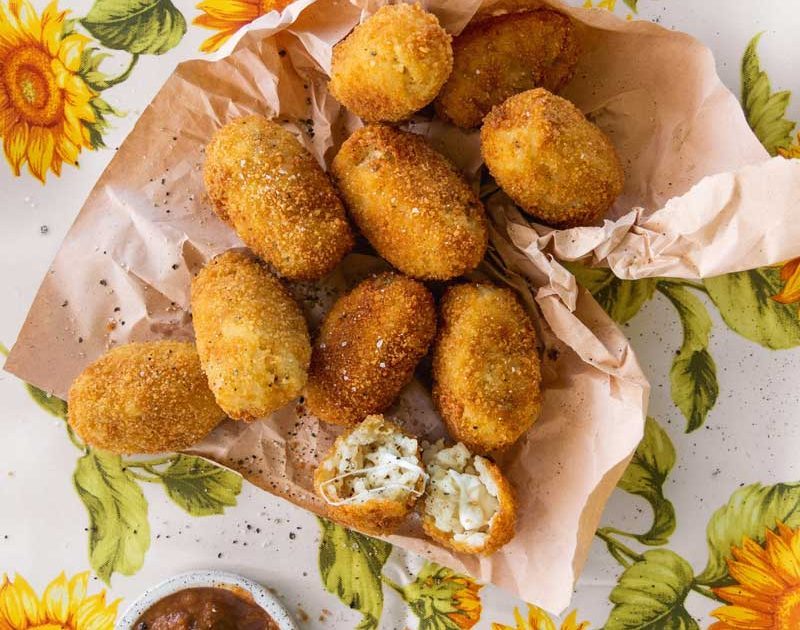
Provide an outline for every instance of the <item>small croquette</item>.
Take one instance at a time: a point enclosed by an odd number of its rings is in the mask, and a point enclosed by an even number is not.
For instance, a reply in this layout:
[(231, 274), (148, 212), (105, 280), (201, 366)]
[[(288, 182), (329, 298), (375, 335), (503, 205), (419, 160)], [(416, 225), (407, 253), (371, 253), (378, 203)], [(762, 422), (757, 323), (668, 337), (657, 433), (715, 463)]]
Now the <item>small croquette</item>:
[(385, 125), (369, 125), (356, 131), (344, 142), (332, 165), (332, 172), (353, 220), (370, 243), (385, 260), (407, 275), (424, 280), (447, 280), (469, 272), (482, 260), (487, 246), (488, 232), (485, 210), (477, 195), (450, 161), (434, 149), (422, 136)]
[(500, 187), (524, 210), (540, 221), (556, 228), (566, 228), (595, 224), (603, 218), (624, 188), (623, 167), (611, 141), (605, 133), (587, 119), (574, 104), (541, 88), (537, 88), (511, 97), (488, 114), (481, 129), (481, 150), (486, 165)]
[(353, 429), (338, 437), (330, 451), (313, 473), (315, 492), (326, 502), (327, 516), (364, 532), (377, 535), (388, 535), (400, 526), (424, 491), (426, 475), (421, 459), (417, 440), (401, 431), (397, 426), (378, 415), (371, 415)]
[(436, 99), (436, 109), (439, 116), (461, 127), (470, 128), (478, 126), (492, 108), (514, 94), (537, 87), (542, 87), (552, 92), (558, 92), (572, 78), (578, 59), (578, 45), (572, 23), (567, 16), (552, 10), (542, 9), (494, 16), (470, 25), (453, 40), (454, 62), (453, 71)]
[(341, 104), (366, 121), (399, 121), (407, 118), (433, 100), (451, 72), (453, 60), (450, 37), (433, 15), (424, 11), (420, 6), (401, 3), (382, 7), (333, 48), (329, 91)]
[(314, 158), (291, 133), (275, 122), (258, 115), (253, 115), (234, 120), (217, 131), (207, 148), (204, 169), (204, 179), (207, 191), (218, 215), (232, 226), (244, 243), (261, 258), (271, 264), (280, 275), (292, 280), (316, 280), (330, 272), (353, 246), (354, 240), (342, 203), (328, 177)]
[(412, 377), (417, 363), (427, 352), (436, 330), (436, 313), (433, 297), (422, 284), (395, 273), (384, 273), (367, 279), (336, 301), (325, 318), (314, 346), (306, 391), (306, 406), (310, 412), (326, 422), (351, 426), (370, 414), (379, 413), (389, 407)]
[(440, 331), (433, 350), (433, 400), (451, 436), (476, 453), (488, 453), (511, 445), (534, 424), (541, 410), (541, 377), (536, 335), (531, 319), (511, 290), (487, 284), (470, 283), (453, 286), (445, 293), (440, 306)]
[(114, 348), (89, 365), (73, 382), (68, 394), (68, 422), (87, 445), (118, 454), (147, 453), (184, 449), (203, 439), (226, 416), (214, 401), (193, 343), (162, 340), (150, 342), (131, 343)]
[(300, 307), (279, 280), (266, 270), (262, 263), (246, 252), (229, 251), (214, 258), (199, 272), (192, 284), (192, 312), (198, 352), (211, 389), (219, 405), (231, 418), (248, 421), (268, 415), (297, 397), (305, 386), (311, 350), (307, 325)]

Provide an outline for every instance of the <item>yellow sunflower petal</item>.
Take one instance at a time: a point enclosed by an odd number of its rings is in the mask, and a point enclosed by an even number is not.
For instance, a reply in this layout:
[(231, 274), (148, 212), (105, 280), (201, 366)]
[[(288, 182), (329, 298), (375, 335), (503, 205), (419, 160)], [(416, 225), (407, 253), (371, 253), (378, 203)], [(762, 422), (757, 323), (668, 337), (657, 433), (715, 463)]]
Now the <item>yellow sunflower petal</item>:
[(79, 603), (83, 601), (86, 596), (89, 575), (88, 571), (74, 575), (70, 580), (68, 587), (69, 591), (70, 607), (71, 608), (70, 612), (73, 617), (75, 616)]
[(192, 21), (195, 25), (210, 29), (234, 32), (248, 23), (244, 21), (233, 21), (220, 19), (207, 14), (203, 14), (197, 17)]
[(115, 618), (119, 600), (113, 602), (107, 606), (105, 602), (104, 591), (100, 594), (96, 594), (88, 597), (83, 600), (78, 607), (74, 618), (75, 630), (111, 630)]
[(774, 568), (776, 573), (788, 584), (792, 586), (800, 585), (800, 557), (796, 557), (792, 552), (791, 548), (776, 534), (768, 530), (766, 533), (766, 550), (771, 563)]
[(12, 582), (6, 582), (0, 594), (0, 610), (11, 626), (15, 628), (26, 628), (30, 625), (38, 625), (44, 621), (44, 616), (38, 598), (33, 590), (23, 577), (17, 574)]
[(261, 15), (262, 13), (260, 0), (204, 0), (197, 5), (197, 8), (209, 15), (225, 21), (248, 22), (252, 21)]
[(73, 33), (61, 41), (59, 48), (54, 56), (57, 56), (68, 70), (73, 73), (77, 72), (80, 66), (81, 56), (89, 40), (81, 34)]
[(6, 134), (13, 126), (17, 124), (19, 117), (17, 110), (10, 105), (4, 86), (0, 82), (0, 137), (4, 137)]
[[(549, 615), (539, 607), (529, 604), (528, 607), (528, 623), (531, 630), (556, 630), (555, 625)], [(518, 618), (518, 625), (522, 618)]]
[(42, 28), (41, 21), (34, 8), (29, 0), (22, 0), (18, 2), (16, 1), (9, 2), (9, 9), (15, 16), (19, 24), (23, 27), (21, 30), (25, 37), (33, 43), (40, 44), (42, 35)]
[(741, 562), (733, 561), (729, 561), (728, 565), (731, 576), (740, 584), (745, 586), (749, 589), (758, 594), (773, 597), (780, 595), (787, 589), (786, 583), (778, 576), (767, 572), (757, 567)]
[(63, 133), (70, 142), (79, 148), (83, 143), (83, 126), (79, 119), (70, 116), (65, 116), (63, 127)]
[(53, 157), (55, 149), (55, 143), (52, 131), (48, 128), (33, 126), (30, 131), (30, 136), (27, 149), (27, 155), (29, 168), (32, 174), (44, 183), (46, 178), (47, 171), (50, 167)]
[(713, 588), (715, 594), (729, 603), (746, 607), (762, 612), (770, 614), (775, 611), (775, 605), (774, 600), (770, 598), (766, 598), (762, 595), (755, 593), (740, 585)]
[(51, 57), (56, 56), (60, 46), (64, 23), (65, 14), (58, 11), (54, 0), (46, 7), (41, 16), (42, 32), (41, 41), (44, 46)]
[(757, 543), (749, 538), (745, 538), (741, 548), (733, 547), (732, 552), (735, 559), (744, 563), (749, 564), (766, 572), (771, 572), (771, 566), (765, 550)]
[(781, 292), (771, 298), (776, 301), (787, 304), (800, 301), (800, 257), (786, 263), (781, 270), (781, 278), (785, 283)]
[(48, 621), (57, 621), (64, 624), (68, 621), (70, 610), (69, 588), (66, 576), (63, 572), (46, 587), (42, 597), (42, 600), (47, 616)]
[(238, 29), (238, 28), (220, 32), (208, 38), (201, 43), (200, 50), (203, 52), (209, 53), (217, 51)]
[(4, 137), (3, 147), (6, 158), (11, 166), (15, 176), (19, 176), (21, 167), (25, 159), (29, 133), (28, 125), (24, 122), (18, 122)]
[(57, 138), (56, 149), (56, 155), (62, 160), (70, 164), (75, 165), (80, 151), (80, 147), (70, 140), (66, 134), (62, 134)]
[(578, 623), (577, 618), (578, 610), (573, 610), (562, 623), (561, 630), (588, 630), (590, 623), (585, 621)]
[(724, 606), (712, 611), (711, 614), (734, 628), (741, 628), (747, 630), (774, 630), (773, 619), (772, 615), (768, 615), (748, 608), (737, 606)]
[(56, 152), (53, 157), (51, 162), (50, 167), (52, 171), (55, 175), (60, 177), (61, 171), (62, 159)]
[(0, 56), (5, 56), (9, 50), (18, 47), (22, 41), (20, 32), (12, 22), (9, 16), (3, 9), (2, 4), (0, 4)]

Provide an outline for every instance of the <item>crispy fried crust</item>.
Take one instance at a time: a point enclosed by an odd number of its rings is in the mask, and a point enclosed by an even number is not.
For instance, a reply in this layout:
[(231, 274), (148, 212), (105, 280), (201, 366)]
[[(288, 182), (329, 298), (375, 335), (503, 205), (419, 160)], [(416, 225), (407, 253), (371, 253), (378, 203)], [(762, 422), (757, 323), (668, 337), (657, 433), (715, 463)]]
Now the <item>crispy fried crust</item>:
[(354, 221), (379, 254), (402, 272), (417, 278), (446, 280), (473, 270), (483, 257), (487, 245), (488, 231), (484, 208), (475, 193), (452, 164), (425, 141), (421, 136), (384, 125), (371, 125), (359, 129), (348, 138), (333, 161), (332, 171)]
[(280, 275), (293, 280), (317, 279), (330, 272), (353, 246), (354, 241), (342, 204), (329, 179), (313, 157), (292, 134), (276, 123), (261, 116), (254, 115), (234, 120), (218, 130), (207, 148), (204, 175), (206, 188), (219, 216), (232, 225), (240, 237), (259, 257), (273, 265)]
[[(384, 536), (393, 533), (403, 522), (418, 500), (418, 496), (411, 493), (405, 502), (397, 500), (389, 500), (382, 498), (373, 499), (363, 503), (356, 503), (336, 506), (325, 503), (327, 516), (343, 524), (368, 534)], [(341, 445), (357, 427), (354, 427), (338, 437), (325, 457), (315, 469), (313, 478), (315, 491), (319, 497), (325, 497), (321, 486), (336, 475), (334, 470), (326, 469), (323, 464), (327, 461), (334, 458)], [(405, 433), (392, 422), (384, 420), (384, 424), (393, 428), (399, 433)], [(423, 477), (417, 484), (420, 492), (425, 481)]]
[(486, 284), (462, 284), (450, 288), (442, 299), (441, 308), (440, 331), (433, 351), (433, 399), (452, 437), (464, 443), (472, 452), (485, 453), (506, 447), (515, 442), (536, 420), (541, 410), (540, 361), (536, 346), (536, 334), (529, 316), (511, 290)]
[(305, 386), (311, 350), (307, 326), (301, 309), (279, 280), (269, 273), (256, 258), (244, 252), (230, 251), (216, 257), (203, 268), (192, 283), (192, 310), (199, 357), (217, 402), (231, 418), (251, 420), (267, 415), (297, 397)]
[(68, 397), (68, 421), (77, 434), (89, 445), (116, 453), (147, 453), (183, 449), (201, 440), (226, 416), (216, 404), (201, 368), (195, 346), (189, 342), (165, 341), (130, 343), (113, 349), (88, 366), (72, 384)]
[(495, 108), (486, 116), (481, 132), (481, 147), (484, 161), (497, 182), (510, 197), (538, 220), (559, 228), (593, 224), (601, 220), (622, 190), (624, 183), (623, 168), (611, 140), (596, 126), (587, 120), (574, 104), (540, 88), (515, 95)]
[(428, 290), (421, 284), (398, 274), (384, 273), (366, 280), (336, 302), (327, 315), (314, 346), (306, 391), (306, 405), (310, 412), (327, 422), (348, 425), (358, 422), (366, 415), (383, 411), (396, 399), (402, 389), (411, 379), (417, 363), (426, 353), (435, 334), (436, 316), (434, 301)]
[(405, 119), (432, 101), (446, 80), (452, 69), (453, 57), (449, 35), (439, 24), (435, 16), (422, 10), (420, 5), (400, 4), (383, 6), (332, 49), (331, 79), (328, 86), (331, 94), (351, 111), (366, 121), (397, 121)]
[(453, 40), (454, 63), (453, 71), (436, 99), (436, 110), (439, 116), (461, 127), (469, 128), (478, 126), (490, 109), (516, 93), (541, 86), (556, 93), (571, 79), (578, 59), (579, 49), (573, 26), (568, 17), (554, 11), (543, 9), (495, 16), (469, 26)]
[[(518, 504), (515, 491), (513, 487), (496, 464), (490, 460), (485, 460), (488, 471), (497, 487), (499, 508), (490, 525), (486, 542), (483, 546), (479, 547), (474, 546), (454, 540), (452, 532), (444, 532), (436, 527), (434, 518), (423, 513), (422, 520), (423, 529), (428, 536), (443, 545), (457, 552), (475, 554), (490, 555), (509, 542), (514, 536), (518, 510)], [(424, 501), (420, 504), (424, 506)]]

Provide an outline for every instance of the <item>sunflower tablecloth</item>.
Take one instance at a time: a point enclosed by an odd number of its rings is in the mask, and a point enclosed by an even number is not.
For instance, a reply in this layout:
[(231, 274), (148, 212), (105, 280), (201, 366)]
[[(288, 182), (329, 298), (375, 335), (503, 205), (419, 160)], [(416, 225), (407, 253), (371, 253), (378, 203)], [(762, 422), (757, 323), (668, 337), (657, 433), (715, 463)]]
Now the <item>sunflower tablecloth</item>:
[[(0, 434), (0, 630), (36, 628), (110, 629), (124, 605), (148, 586), (183, 570), (213, 568), (238, 572), (272, 587), (303, 628), (586, 630), (800, 629), (800, 259), (776, 266), (695, 282), (662, 279), (620, 281), (605, 271), (578, 272), (579, 279), (628, 334), (654, 388), (645, 436), (605, 513), (569, 613), (558, 619), (501, 591), (310, 515), (243, 482), (239, 476), (195, 457), (121, 458), (87, 448), (65, 425), (66, 404), (3, 373), (0, 382), (4, 413)], [(0, 342), (12, 344), (40, 281), (84, 199), (140, 113), (179, 61), (215, 52), (238, 28), (286, 2), (277, 0), (60, 0), (52, 3), (0, 0), (0, 232), (2, 236)], [(751, 127), (770, 153), (800, 158), (795, 119), (799, 118), (796, 33), (800, 30), (800, 8), (793, 1), (598, 0), (583, 3), (633, 19), (648, 19), (695, 35), (714, 50), (719, 74), (741, 100)]]

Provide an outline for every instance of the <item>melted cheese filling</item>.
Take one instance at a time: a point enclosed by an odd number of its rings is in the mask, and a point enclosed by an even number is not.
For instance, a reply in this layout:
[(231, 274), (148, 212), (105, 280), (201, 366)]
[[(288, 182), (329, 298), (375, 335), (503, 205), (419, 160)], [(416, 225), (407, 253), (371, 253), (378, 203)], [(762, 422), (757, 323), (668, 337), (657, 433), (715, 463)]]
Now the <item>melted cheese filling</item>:
[(447, 533), (452, 533), (454, 541), (479, 548), (485, 545), (492, 521), (499, 509), (498, 490), (486, 466), (487, 460), (479, 456), (473, 456), (463, 444), (459, 443), (449, 448), (445, 448), (442, 440), (426, 449), (423, 456), (430, 479), (424, 513), (433, 518), (437, 529)]
[(404, 502), (412, 495), (420, 496), (424, 490), (424, 484), (418, 483), (427, 477), (419, 461), (417, 440), (401, 433), (383, 422), (382, 416), (368, 416), (339, 446), (335, 455), (323, 463), (325, 469), (334, 473), (333, 477), (322, 484), (323, 498), (331, 505), (362, 503), (377, 498)]

